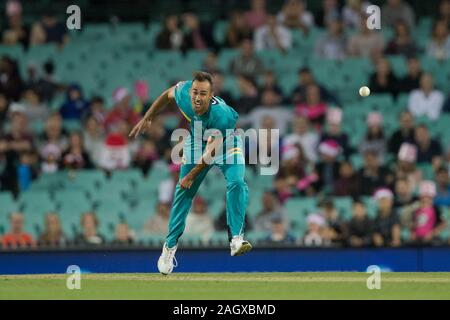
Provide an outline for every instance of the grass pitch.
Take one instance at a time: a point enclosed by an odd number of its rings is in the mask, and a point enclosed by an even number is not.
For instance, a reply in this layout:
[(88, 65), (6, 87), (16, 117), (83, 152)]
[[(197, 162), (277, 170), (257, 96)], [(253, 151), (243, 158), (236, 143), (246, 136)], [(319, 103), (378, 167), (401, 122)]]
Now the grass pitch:
[(157, 274), (82, 274), (81, 290), (68, 290), (66, 286), (67, 275), (42, 275), (0, 276), (0, 299), (165, 299), (169, 300), (182, 299), (216, 299), (220, 300), (233, 299), (267, 299), (271, 300), (284, 299), (438, 299), (450, 299), (450, 273), (381, 273), (381, 290), (368, 290), (366, 283), (369, 273), (326, 272), (328, 273), (211, 273), (198, 274), (176, 273), (167, 276)]

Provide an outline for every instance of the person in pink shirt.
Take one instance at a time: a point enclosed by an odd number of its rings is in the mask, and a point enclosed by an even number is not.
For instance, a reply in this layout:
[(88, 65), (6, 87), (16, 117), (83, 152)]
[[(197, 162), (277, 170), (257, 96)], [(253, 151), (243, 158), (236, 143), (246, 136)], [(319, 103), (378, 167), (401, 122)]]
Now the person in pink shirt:
[(251, 29), (255, 30), (256, 29), (261, 26), (265, 24), (267, 19), (266, 2), (265, 0), (252, 0), (251, 3), (251, 9), (245, 13), (244, 17)]
[(306, 99), (304, 103), (300, 103), (296, 105), (295, 110), (297, 115), (307, 117), (319, 130), (324, 122), (325, 117), (327, 110), (327, 104), (321, 100), (320, 95), (320, 88), (316, 85), (312, 84), (307, 87), (306, 92)]

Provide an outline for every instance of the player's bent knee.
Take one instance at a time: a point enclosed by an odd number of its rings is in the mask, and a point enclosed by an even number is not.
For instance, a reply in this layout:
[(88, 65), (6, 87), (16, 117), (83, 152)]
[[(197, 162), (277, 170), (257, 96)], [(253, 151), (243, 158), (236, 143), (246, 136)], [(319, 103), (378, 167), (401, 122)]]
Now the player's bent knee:
[(248, 191), (248, 187), (245, 181), (241, 180), (235, 180), (227, 183), (227, 189), (230, 190), (236, 189), (246, 192), (244, 191)]

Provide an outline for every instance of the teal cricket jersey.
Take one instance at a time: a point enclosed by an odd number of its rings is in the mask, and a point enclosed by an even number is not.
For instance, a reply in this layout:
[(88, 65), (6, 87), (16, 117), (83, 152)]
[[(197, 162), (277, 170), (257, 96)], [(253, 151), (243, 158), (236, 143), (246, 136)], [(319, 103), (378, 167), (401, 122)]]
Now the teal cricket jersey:
[(219, 130), (224, 139), (224, 147), (225, 157), (235, 154), (242, 154), (242, 142), (240, 137), (235, 135), (234, 132), (239, 117), (237, 112), (219, 97), (214, 96), (207, 112), (199, 117), (192, 108), (191, 100), (189, 92), (192, 85), (192, 81), (184, 81), (178, 83), (175, 88), (175, 100), (181, 112), (190, 123), (190, 130), (191, 136), (185, 140), (184, 151), (184, 161), (197, 161), (202, 154), (206, 145), (207, 138), (210, 134), (205, 137), (205, 131), (209, 129), (215, 130)]

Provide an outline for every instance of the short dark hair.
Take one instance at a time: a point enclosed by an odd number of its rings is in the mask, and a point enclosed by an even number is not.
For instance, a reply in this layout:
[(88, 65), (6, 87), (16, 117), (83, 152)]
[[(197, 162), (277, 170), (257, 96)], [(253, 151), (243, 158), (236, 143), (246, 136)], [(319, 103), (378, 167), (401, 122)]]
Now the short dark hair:
[(213, 87), (213, 83), (212, 76), (210, 73), (201, 71), (197, 71), (193, 73), (193, 81), (198, 81), (200, 82), (207, 81), (210, 83), (211, 87)]

